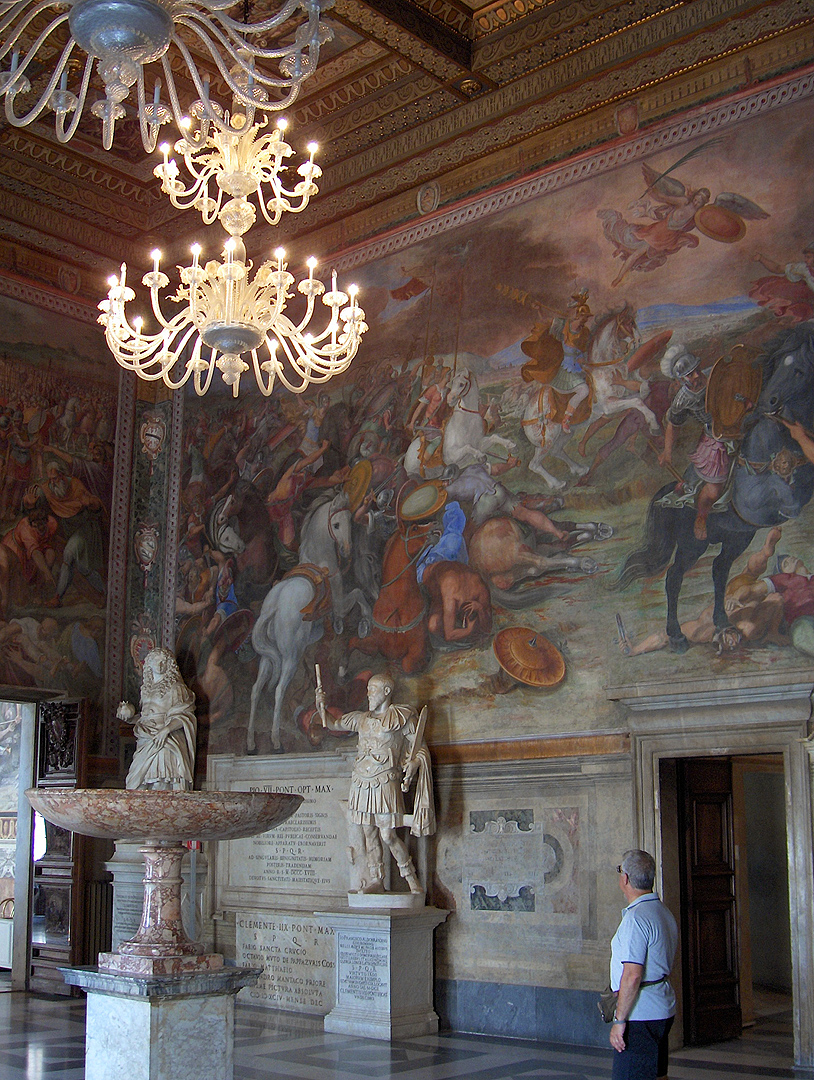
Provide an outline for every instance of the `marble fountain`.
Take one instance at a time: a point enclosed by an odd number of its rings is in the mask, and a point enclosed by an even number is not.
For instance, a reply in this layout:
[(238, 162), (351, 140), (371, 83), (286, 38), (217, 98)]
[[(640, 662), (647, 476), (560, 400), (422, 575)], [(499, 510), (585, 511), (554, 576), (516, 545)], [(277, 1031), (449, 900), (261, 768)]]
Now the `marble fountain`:
[(303, 801), (299, 795), (277, 793), (95, 789), (31, 789), (25, 793), (30, 803), (46, 820), (73, 832), (107, 839), (139, 842), (145, 863), (144, 896), (141, 923), (134, 937), (120, 944), (116, 953), (100, 953), (98, 967), (61, 969), (66, 981), (87, 991), (86, 1080), (106, 1080), (123, 1074), (134, 1080), (200, 1080), (200, 1062), (207, 1061), (207, 1080), (231, 1080), (233, 1073), (234, 998), (239, 990), (257, 980), (262, 969), (236, 968), (187, 937), (181, 918), (181, 864), (188, 839), (213, 841), (236, 839), (266, 832), (288, 819)]

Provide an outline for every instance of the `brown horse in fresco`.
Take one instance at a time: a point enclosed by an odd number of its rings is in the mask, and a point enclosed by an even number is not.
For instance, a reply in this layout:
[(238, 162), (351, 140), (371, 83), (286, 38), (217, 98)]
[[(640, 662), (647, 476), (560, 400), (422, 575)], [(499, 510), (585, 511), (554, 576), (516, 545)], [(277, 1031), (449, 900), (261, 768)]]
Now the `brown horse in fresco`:
[(427, 666), (431, 653), (427, 618), (430, 605), (417, 580), (416, 564), (423, 553), (439, 539), (440, 528), (437, 522), (403, 524), (388, 540), (382, 558), (382, 584), (373, 611), (371, 633), (365, 638), (353, 637), (348, 644), (350, 649), (356, 648), (367, 655), (383, 654), (388, 661), (399, 664), (406, 675), (419, 672)]

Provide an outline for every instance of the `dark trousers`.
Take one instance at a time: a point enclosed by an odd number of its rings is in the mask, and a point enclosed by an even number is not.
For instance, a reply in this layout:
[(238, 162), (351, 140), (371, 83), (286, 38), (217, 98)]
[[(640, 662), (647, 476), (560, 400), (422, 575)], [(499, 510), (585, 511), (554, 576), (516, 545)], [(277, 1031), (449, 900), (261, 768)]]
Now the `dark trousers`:
[(626, 1049), (622, 1052), (613, 1051), (613, 1061), (612, 1080), (654, 1080), (667, 1075), (668, 1065), (668, 1038), (674, 1017), (665, 1019), (648, 1021), (628, 1021), (625, 1032)]

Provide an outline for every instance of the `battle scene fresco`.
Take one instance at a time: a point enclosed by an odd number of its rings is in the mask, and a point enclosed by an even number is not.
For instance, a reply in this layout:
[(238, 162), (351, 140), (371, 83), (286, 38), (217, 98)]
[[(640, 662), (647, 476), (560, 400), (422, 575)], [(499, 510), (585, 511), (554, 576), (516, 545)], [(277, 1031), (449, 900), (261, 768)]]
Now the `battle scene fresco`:
[(65, 691), (87, 699), (93, 728), (98, 734), (104, 675), (108, 541), (112, 492), (118, 373), (105, 350), (104, 339), (95, 327), (7, 298), (0, 298), (0, 682), (13, 686)]
[(614, 728), (621, 716), (607, 688), (648, 683), (664, 693), (702, 678), (809, 670), (814, 649), (814, 507), (814, 225), (812, 104), (803, 102), (730, 125), (480, 219), (364, 265), (354, 272), (370, 328), (349, 373), (307, 394), (261, 397), (247, 385), (238, 400), (212, 394), (186, 400), (176, 611), (176, 653), (197, 697), (211, 752), (325, 751), (338, 743), (314, 718), (314, 665), (319, 663), (329, 703), (338, 713), (361, 704), (368, 674), (390, 667), (406, 700), (431, 701), (432, 742), (484, 741)]

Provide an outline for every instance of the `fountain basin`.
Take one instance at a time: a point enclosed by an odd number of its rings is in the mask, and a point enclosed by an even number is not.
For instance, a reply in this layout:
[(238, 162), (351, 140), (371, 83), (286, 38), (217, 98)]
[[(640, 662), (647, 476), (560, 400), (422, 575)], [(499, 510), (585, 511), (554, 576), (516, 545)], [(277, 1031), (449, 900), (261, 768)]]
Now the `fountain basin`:
[(33, 808), (49, 821), (73, 832), (101, 838), (134, 842), (167, 843), (189, 840), (230, 840), (260, 834), (281, 824), (297, 810), (303, 799), (299, 795), (279, 793), (203, 791), (167, 791), (100, 789), (28, 789), (25, 794)]
[(49, 821), (70, 831), (101, 838), (141, 843), (145, 866), (143, 907), (139, 930), (131, 940), (120, 943), (117, 953), (99, 953), (99, 972), (133, 976), (175, 976), (217, 971), (225, 965), (219, 953), (204, 954), (204, 946), (189, 939), (184, 928), (181, 911), (181, 868), (186, 840), (231, 840), (263, 833), (281, 824), (299, 808), (303, 796), (283, 793), (125, 790), (115, 789), (28, 789), (25, 794), (33, 808)]

